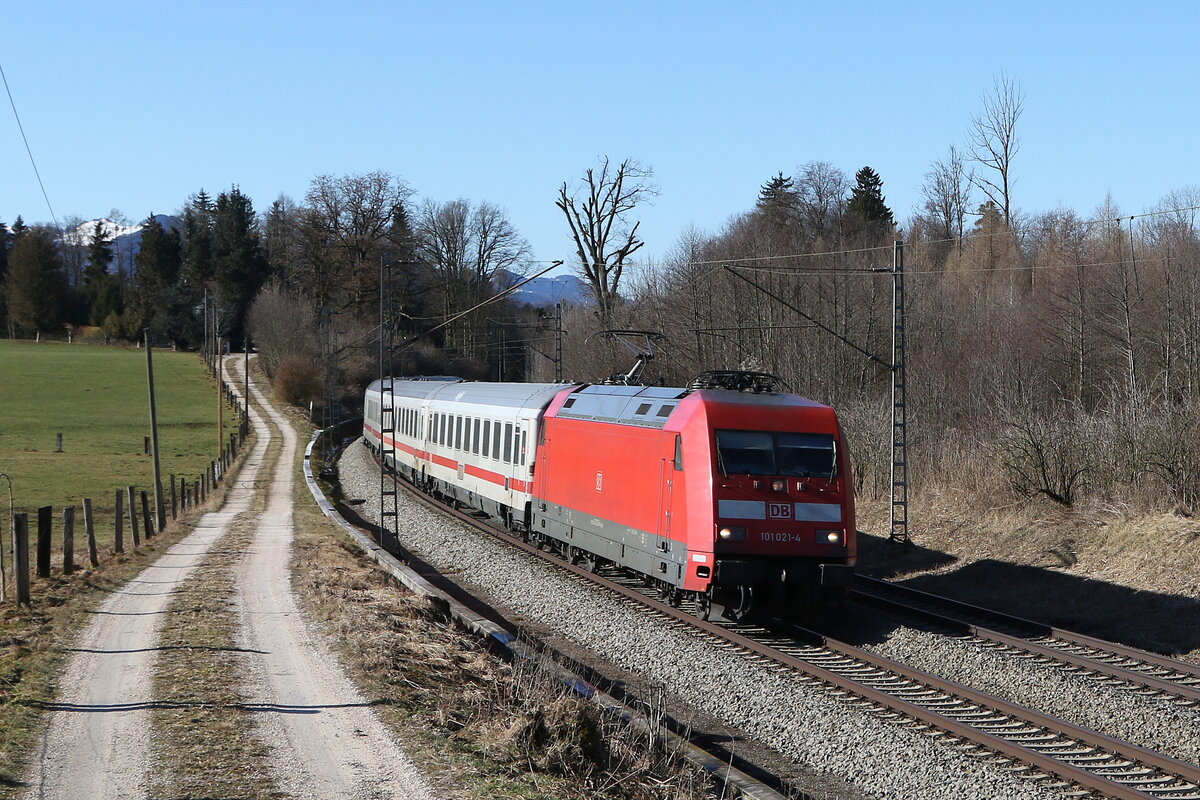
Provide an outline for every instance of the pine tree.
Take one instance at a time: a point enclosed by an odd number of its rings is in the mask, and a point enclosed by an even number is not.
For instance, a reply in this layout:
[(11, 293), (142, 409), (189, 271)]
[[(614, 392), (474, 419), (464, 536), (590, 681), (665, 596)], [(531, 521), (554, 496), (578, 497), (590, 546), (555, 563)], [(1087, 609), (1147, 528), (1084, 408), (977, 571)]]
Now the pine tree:
[(885, 203), (882, 191), (882, 179), (870, 166), (865, 166), (856, 173), (856, 185), (851, 189), (852, 195), (847, 208), (847, 216), (865, 223), (885, 223), (890, 226), (894, 224), (892, 212)]
[(183, 229), (183, 248), (182, 252), (184, 279), (192, 290), (198, 293), (214, 279), (212, 256), (213, 221), (214, 211), (211, 200), (202, 188), (184, 212)]
[(756, 205), (759, 210), (790, 209), (795, 207), (797, 199), (793, 180), (780, 172), (760, 188), (760, 192)]
[(223, 318), (222, 332), (234, 340), (241, 340), (245, 327), (245, 318), (250, 306), (269, 276), (269, 267), (263, 249), (251, 200), (235, 187), (228, 192), (219, 195), (216, 204), (213, 232), (213, 262)]
[(112, 246), (112, 241), (107, 234), (101, 222), (96, 220), (88, 248), (88, 257), (89, 263), (84, 275), (85, 283), (90, 286), (98, 284), (102, 277), (108, 274), (108, 270), (114, 258), (114, 252)]
[(16, 238), (9, 256), (9, 273), (7, 283), (7, 303), (10, 320), (28, 333), (52, 330), (62, 323), (63, 302), (67, 292), (66, 271), (55, 238), (51, 232), (38, 228), (27, 228), (21, 222), (21, 233)]

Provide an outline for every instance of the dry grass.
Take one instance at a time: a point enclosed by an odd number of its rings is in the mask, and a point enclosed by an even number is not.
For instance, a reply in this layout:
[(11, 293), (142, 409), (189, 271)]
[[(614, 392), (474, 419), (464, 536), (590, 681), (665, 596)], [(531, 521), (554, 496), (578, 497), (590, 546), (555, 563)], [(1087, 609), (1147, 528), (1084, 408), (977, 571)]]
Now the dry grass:
[(487, 652), (478, 640), (446, 623), (428, 604), (403, 590), (367, 560), (315, 509), (301, 480), (298, 488), (296, 512), (297, 549), (293, 562), (297, 591), (308, 610), (323, 624), (353, 678), (367, 696), (379, 702), (380, 715), (430, 781), (449, 796), (468, 798), (512, 797), (517, 798), (601, 797), (634, 799), (708, 797), (708, 778), (682, 760), (660, 754), (641, 736), (601, 714), (595, 705), (573, 694), (548, 673), (525, 662), (510, 665)]
[[(993, 508), (976, 496), (927, 494), (913, 499), (910, 511), (915, 548), (899, 553), (875, 537), (861, 537), (861, 567), (870, 574), (909, 580), (917, 586), (1104, 638), (1200, 661), (1200, 631), (1194, 622), (1200, 611), (1200, 521), (1168, 513), (1138, 514), (1118, 506), (1096, 504), (1070, 510), (1046, 501), (1023, 501)], [(886, 531), (886, 504), (865, 504), (860, 510), (860, 530)]]

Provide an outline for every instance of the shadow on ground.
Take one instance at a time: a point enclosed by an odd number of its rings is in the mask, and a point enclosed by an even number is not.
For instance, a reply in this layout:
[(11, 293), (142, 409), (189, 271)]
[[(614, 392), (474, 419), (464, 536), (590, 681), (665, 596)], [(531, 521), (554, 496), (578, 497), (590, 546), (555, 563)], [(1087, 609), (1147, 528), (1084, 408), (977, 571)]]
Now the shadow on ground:
[[(1200, 599), (1132, 589), (1128, 587), (1066, 573), (1053, 568), (1022, 565), (990, 559), (954, 566), (957, 557), (918, 546), (904, 547), (889, 543), (886, 539), (859, 532), (859, 571), (866, 575), (896, 581), (905, 585), (1088, 635), (1168, 655), (1184, 654), (1200, 650)], [(923, 570), (940, 570), (934, 574), (903, 577)]]

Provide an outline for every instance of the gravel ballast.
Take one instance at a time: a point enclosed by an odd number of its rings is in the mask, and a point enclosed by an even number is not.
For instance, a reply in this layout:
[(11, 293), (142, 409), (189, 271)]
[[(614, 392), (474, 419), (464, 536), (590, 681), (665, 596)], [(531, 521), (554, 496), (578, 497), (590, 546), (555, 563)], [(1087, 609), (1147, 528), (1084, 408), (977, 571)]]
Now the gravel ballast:
[[(916, 731), (885, 721), (835, 699), (796, 676), (713, 647), (698, 636), (655, 624), (648, 615), (632, 610), (605, 593), (564, 576), (553, 574), (532, 558), (422, 506), (400, 494), (401, 539), (404, 545), (443, 571), (469, 577), (472, 584), (517, 613), (530, 618), (648, 680), (800, 763), (833, 775), (879, 797), (959, 800), (963, 797), (1032, 798), (1059, 797), (1057, 793), (1016, 779), (1006, 771), (939, 745)], [(357, 509), (367, 520), (378, 521), (379, 472), (367, 448), (356, 442), (343, 455), (338, 467), (344, 495), (365, 500)]]
[(1135, 691), (1105, 685), (1093, 678), (1034, 663), (1018, 655), (1000, 653), (971, 639), (942, 636), (908, 628), (900, 628), (893, 632), (885, 643), (869, 648), (883, 656), (997, 696), (1118, 739), (1124, 740), (1192, 764), (1200, 764), (1200, 711)]

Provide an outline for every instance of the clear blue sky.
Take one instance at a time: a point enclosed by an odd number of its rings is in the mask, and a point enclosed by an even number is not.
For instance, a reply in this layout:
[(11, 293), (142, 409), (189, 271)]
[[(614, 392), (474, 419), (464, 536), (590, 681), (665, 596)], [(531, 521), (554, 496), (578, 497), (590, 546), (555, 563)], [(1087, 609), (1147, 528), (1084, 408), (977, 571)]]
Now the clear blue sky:
[[(46, 2), (6, 5), (0, 59), (57, 218), (100, 218), (116, 207), (133, 219), (176, 211), (201, 187), (214, 195), (236, 183), (261, 212), (281, 193), (301, 201), (312, 176), (385, 170), (404, 178), (421, 198), (487, 200), (503, 206), (541, 259), (571, 258), (565, 225), (552, 200), (561, 181), (575, 179), (600, 156), (633, 157), (653, 167), (661, 195), (641, 215), (646, 257), (661, 257), (689, 223), (709, 233), (751, 206), (763, 181), (813, 160), (830, 161), (850, 174), (868, 164), (883, 176), (885, 197), (900, 221), (913, 213), (929, 163), (965, 143), (968, 122), (1001, 72), (1020, 82), (1025, 95), (1014, 197), (1020, 210), (1033, 213), (1065, 205), (1087, 216), (1110, 193), (1125, 212), (1137, 214), (1170, 192), (1199, 185), (1200, 97), (1200, 3), (1030, 2), (1000, 3), (604, 2), (226, 2)], [(0, 96), (0, 221), (51, 219), (6, 97)]]

